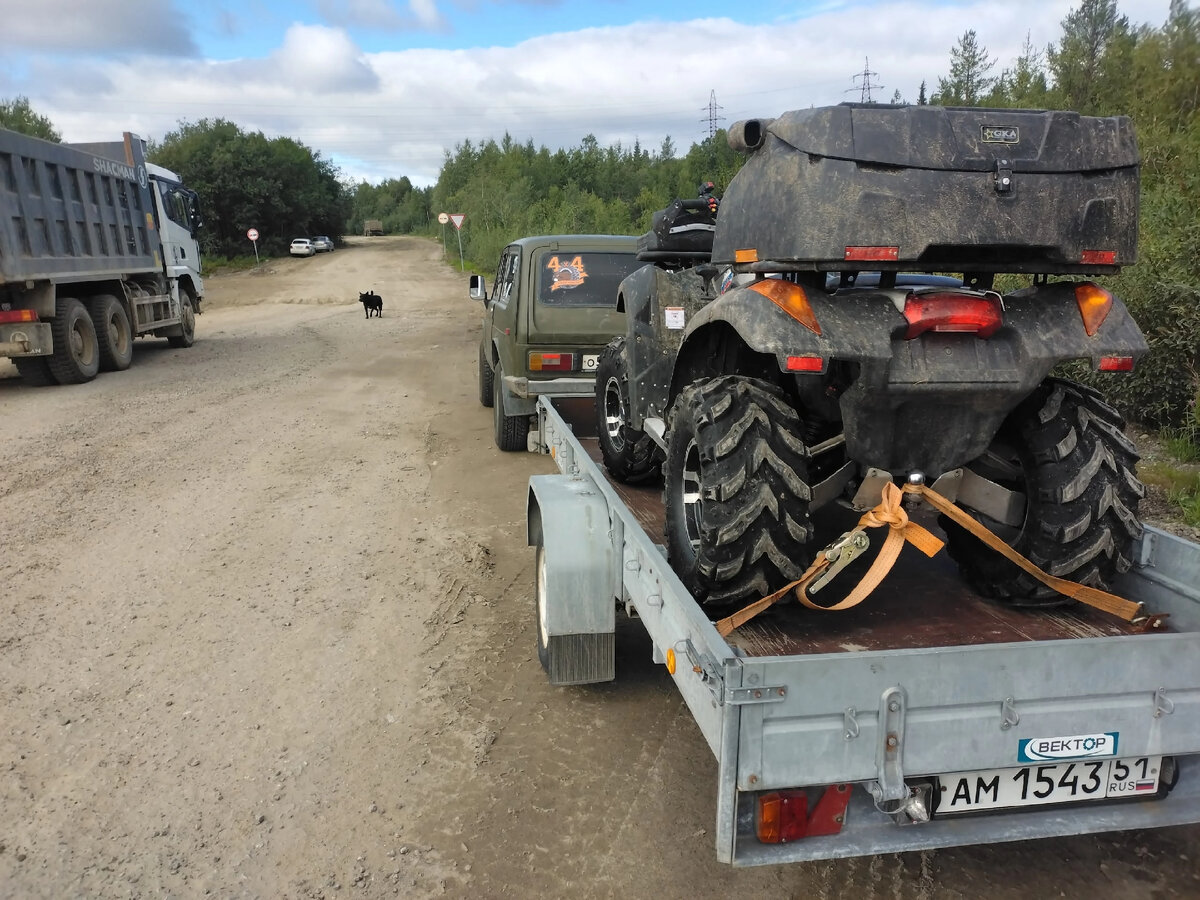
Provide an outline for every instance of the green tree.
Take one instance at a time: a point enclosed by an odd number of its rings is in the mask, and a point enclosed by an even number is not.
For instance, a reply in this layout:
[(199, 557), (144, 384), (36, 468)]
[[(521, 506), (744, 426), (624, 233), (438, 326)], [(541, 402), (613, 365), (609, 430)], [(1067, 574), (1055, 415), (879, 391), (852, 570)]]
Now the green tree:
[(294, 139), (283, 137), (268, 139), (260, 132), (246, 133), (229, 120), (205, 120), (195, 123), (184, 123), (151, 148), (149, 160), (175, 170), (199, 196), (206, 227), (200, 236), (206, 253), (223, 256), (244, 255), (248, 250), (245, 230), (254, 226), (260, 233), (260, 247), (268, 253), (284, 253), (291, 238), (316, 234), (339, 235), (350, 214), (350, 201), (332, 163)]
[(1051, 46), (1048, 51), (1048, 65), (1053, 78), (1058, 102), (1062, 107), (1090, 114), (1099, 111), (1096, 102), (1103, 92), (1102, 75), (1112, 76), (1121, 74), (1104, 70), (1105, 57), (1114, 51), (1116, 42), (1130, 36), (1128, 18), (1118, 14), (1116, 0), (1082, 0), (1080, 6), (1069, 13), (1062, 21), (1063, 36), (1057, 46)]
[(980, 45), (976, 32), (971, 28), (965, 32), (951, 51), (951, 59), (949, 77), (938, 79), (938, 90), (933, 99), (934, 104), (949, 106), (973, 106), (978, 104), (991, 88), (996, 79), (988, 75), (996, 60), (989, 58), (986, 48)]
[(19, 96), (12, 99), (0, 101), (0, 127), (55, 142), (61, 142), (61, 135), (53, 126), (52, 122), (32, 109), (27, 97)]

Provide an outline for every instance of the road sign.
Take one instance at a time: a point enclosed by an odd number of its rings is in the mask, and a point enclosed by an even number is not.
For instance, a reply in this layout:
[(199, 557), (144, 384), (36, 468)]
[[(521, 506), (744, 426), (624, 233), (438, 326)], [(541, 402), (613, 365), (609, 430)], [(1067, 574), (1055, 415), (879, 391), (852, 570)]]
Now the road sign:
[(438, 222), (443, 225), (448, 223), (449, 219), (449, 215), (444, 212), (438, 214)]
[(252, 241), (257, 241), (259, 236), (259, 232), (254, 228), (250, 228), (247, 232), (247, 237)]
[(450, 214), (449, 218), (457, 229), (461, 230), (465, 218), (465, 214)]

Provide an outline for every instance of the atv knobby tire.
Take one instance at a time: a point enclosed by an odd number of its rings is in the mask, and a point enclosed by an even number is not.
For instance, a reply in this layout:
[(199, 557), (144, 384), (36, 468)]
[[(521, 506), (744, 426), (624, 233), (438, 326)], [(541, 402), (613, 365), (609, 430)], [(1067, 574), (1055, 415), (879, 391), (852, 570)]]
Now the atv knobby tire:
[(798, 578), (809, 562), (812, 525), (809, 514), (808, 451), (801, 438), (801, 420), (781, 390), (767, 383), (742, 376), (724, 376), (690, 385), (681, 392), (670, 413), (668, 451), (663, 465), (667, 544), (669, 563), (700, 603), (714, 605), (761, 597)]
[(599, 356), (596, 372), (596, 404), (598, 440), (604, 464), (611, 475), (620, 482), (634, 484), (654, 479), (659, 475), (662, 461), (661, 451), (649, 436), (629, 425), (629, 401), (627, 361), (624, 352), (625, 338), (617, 338), (608, 344)]
[[(1013, 548), (1050, 575), (1107, 590), (1114, 578), (1130, 569), (1134, 542), (1142, 535), (1137, 509), (1145, 489), (1134, 473), (1137, 451), (1123, 431), (1124, 421), (1098, 392), (1077, 383), (1050, 378), (1009, 415), (986, 455), (969, 467), (975, 472), (1025, 496), (1025, 513), (1020, 527), (1006, 526), (964, 507)], [(1016, 606), (1052, 606), (1072, 602), (1016, 567), (959, 526), (943, 517), (941, 522), (949, 537), (947, 549), (969, 583), (982, 595)]]

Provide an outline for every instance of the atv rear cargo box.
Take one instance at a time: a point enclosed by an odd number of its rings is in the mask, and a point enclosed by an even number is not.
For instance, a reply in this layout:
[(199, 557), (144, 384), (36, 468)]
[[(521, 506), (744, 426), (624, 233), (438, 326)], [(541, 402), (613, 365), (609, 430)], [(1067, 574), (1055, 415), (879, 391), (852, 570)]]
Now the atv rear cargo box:
[(713, 263), (741, 263), (740, 271), (815, 270), (819, 271), (880, 270), (1038, 273), (1042, 274), (1113, 273), (1136, 260), (1139, 157), (1132, 125), (1128, 117), (1085, 117), (1074, 112), (845, 104), (786, 113), (776, 119), (739, 121), (729, 132), (730, 145), (750, 155), (723, 196), (712, 256)]

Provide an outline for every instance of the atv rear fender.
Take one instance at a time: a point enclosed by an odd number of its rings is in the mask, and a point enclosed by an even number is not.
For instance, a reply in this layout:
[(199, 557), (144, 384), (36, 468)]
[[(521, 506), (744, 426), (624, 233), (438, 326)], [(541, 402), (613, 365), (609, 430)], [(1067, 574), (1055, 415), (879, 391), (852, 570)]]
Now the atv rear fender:
[[(800, 323), (772, 301), (747, 286), (731, 290), (697, 311), (687, 322), (672, 381), (672, 395), (698, 376), (724, 374), (721, 361), (734, 360), (745, 375), (745, 360), (755, 355), (775, 361), (773, 374), (784, 387), (792, 384), (803, 408), (806, 398), (836, 399), (851, 459), (893, 472), (921, 471), (933, 477), (982, 455), (1008, 413), (1061, 362), (1086, 358), (1097, 369), (1102, 357), (1140, 357), (1147, 349), (1141, 332), (1118, 297), (1094, 336), (1087, 335), (1074, 290), (1076, 282), (1058, 282), (1025, 288), (1004, 297), (1003, 326), (986, 341), (970, 334), (929, 332), (906, 341), (907, 321), (900, 310), (907, 290), (858, 289), (831, 294), (809, 290), (808, 298), (820, 330), (819, 334)], [(818, 357), (825, 362), (820, 372), (789, 373), (788, 357)], [(740, 343), (748, 353), (729, 351), (731, 340)], [(831, 362), (840, 376), (831, 379)]]

